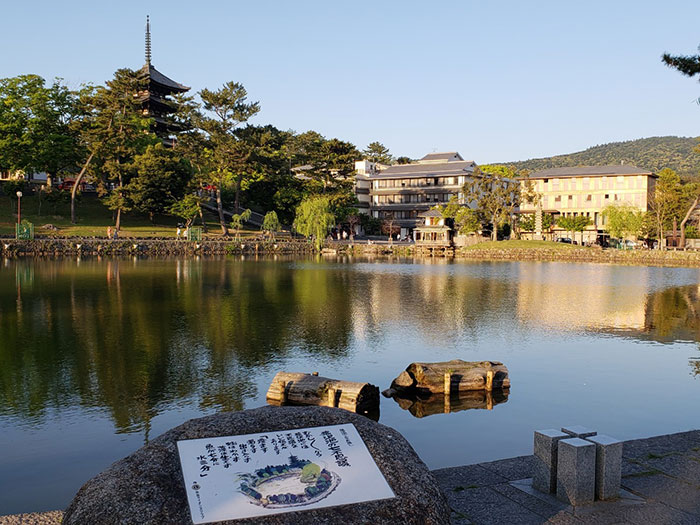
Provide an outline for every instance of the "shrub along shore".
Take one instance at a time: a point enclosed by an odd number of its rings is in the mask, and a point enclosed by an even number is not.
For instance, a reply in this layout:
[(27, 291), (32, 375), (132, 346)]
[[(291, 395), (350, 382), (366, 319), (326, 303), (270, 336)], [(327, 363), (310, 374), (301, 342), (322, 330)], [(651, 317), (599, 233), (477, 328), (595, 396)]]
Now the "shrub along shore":
[[(205, 239), (199, 242), (169, 239), (131, 238), (115, 240), (73, 237), (69, 238), (48, 237), (25, 241), (6, 238), (0, 240), (0, 254), (6, 258), (26, 257), (121, 256), (162, 257), (241, 255), (312, 255), (318, 253), (313, 244), (304, 239), (277, 239), (244, 237), (240, 239)], [(655, 266), (677, 266), (700, 267), (700, 252), (678, 251), (603, 249), (596, 247), (582, 247), (535, 241), (501, 241), (481, 243), (473, 246), (440, 252), (434, 258), (482, 261), (544, 261), (579, 262)], [(380, 244), (327, 242), (320, 254), (327, 256), (430, 258), (430, 254), (411, 244)]]

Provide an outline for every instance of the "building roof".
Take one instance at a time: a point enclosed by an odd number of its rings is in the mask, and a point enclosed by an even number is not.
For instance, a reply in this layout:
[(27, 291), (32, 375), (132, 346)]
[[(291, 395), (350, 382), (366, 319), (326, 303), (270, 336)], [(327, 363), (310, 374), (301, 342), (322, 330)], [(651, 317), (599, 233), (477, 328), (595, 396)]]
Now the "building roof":
[(434, 209), (430, 209), (417, 215), (417, 217), (438, 217), (442, 218), (442, 213), (440, 210)]
[(458, 152), (454, 151), (455, 152), (450, 152), (432, 153), (428, 154), (421, 158), (419, 162), (422, 161), (430, 161), (428, 162), (437, 161), (462, 161), (464, 160)]
[(462, 175), (473, 172), (476, 165), (473, 161), (455, 161), (431, 164), (415, 164), (393, 165), (368, 176), (372, 179), (389, 178), (411, 178), (458, 175)]
[(171, 79), (160, 72), (151, 64), (147, 62), (141, 69), (142, 72), (148, 76), (151, 81), (175, 92), (185, 92), (190, 90), (190, 87), (185, 86)]
[(553, 168), (538, 171), (529, 175), (529, 179), (576, 177), (603, 176), (612, 175), (650, 175), (655, 176), (652, 172), (630, 164), (621, 164), (619, 165), (588, 166)]

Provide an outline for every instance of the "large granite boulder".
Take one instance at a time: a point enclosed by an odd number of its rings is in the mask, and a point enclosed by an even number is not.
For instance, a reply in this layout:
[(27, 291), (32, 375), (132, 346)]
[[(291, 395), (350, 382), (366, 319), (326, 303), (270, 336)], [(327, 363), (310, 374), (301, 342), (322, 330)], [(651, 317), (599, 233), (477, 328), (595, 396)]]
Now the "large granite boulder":
[(397, 524), (449, 524), (450, 510), (432, 475), (403, 436), (396, 431), (362, 416), (334, 408), (320, 407), (264, 407), (235, 413), (225, 413), (191, 420), (163, 434), (131, 455), (117, 462), (84, 485), (66, 510), (63, 523), (67, 525), (80, 524), (190, 524), (191, 520), (176, 444), (177, 440), (267, 432), (299, 428), (353, 423), (394, 493), (395, 498), (224, 522), (219, 523), (254, 524)]

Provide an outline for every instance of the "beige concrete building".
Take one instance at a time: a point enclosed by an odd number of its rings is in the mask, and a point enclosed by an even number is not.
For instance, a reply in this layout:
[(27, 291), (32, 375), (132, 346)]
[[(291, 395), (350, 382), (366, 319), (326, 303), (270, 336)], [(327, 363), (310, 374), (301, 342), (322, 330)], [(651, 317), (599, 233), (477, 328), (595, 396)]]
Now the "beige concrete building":
[(421, 225), (425, 220), (418, 215), (437, 205), (447, 203), (451, 197), (456, 195), (461, 198), (461, 189), (467, 179), (472, 176), (477, 165), (474, 161), (466, 160), (457, 152), (430, 153), (421, 159), (409, 164), (386, 166), (363, 160), (355, 163), (356, 173), (355, 190), (359, 203), (358, 210), (378, 219), (393, 218), (401, 229), (401, 237), (411, 233), (415, 227)]
[[(602, 212), (605, 207), (611, 204), (622, 203), (630, 204), (642, 211), (648, 211), (657, 176), (650, 171), (631, 165), (620, 165), (572, 167), (566, 168), (554, 168), (532, 173), (529, 178), (536, 192), (541, 195), (541, 205), (543, 214), (551, 214), (555, 220), (560, 217), (584, 215), (590, 218), (592, 224), (583, 233), (583, 242), (592, 244), (605, 234), (605, 220)], [(523, 232), (523, 239), (542, 238), (553, 241), (558, 238), (569, 238), (570, 234), (555, 224), (552, 228), (542, 231), (541, 235), (537, 232)], [(537, 206), (521, 201), (520, 214), (536, 214)], [(521, 187), (525, 188), (527, 180), (521, 180)], [(581, 238), (577, 233), (577, 242)]]

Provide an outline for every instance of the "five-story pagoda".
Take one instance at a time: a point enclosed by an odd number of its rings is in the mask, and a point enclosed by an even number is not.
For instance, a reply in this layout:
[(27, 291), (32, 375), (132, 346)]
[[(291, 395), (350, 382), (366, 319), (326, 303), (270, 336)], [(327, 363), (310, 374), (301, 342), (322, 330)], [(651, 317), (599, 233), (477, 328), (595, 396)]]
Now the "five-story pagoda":
[(153, 119), (153, 130), (157, 136), (161, 138), (166, 145), (172, 145), (172, 135), (183, 130), (173, 119), (171, 115), (177, 111), (177, 103), (169, 97), (174, 94), (187, 92), (190, 88), (171, 79), (156, 69), (151, 62), (151, 48), (150, 21), (147, 15), (145, 50), (146, 62), (139, 71), (148, 89), (139, 93), (141, 99), (144, 114)]

